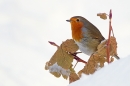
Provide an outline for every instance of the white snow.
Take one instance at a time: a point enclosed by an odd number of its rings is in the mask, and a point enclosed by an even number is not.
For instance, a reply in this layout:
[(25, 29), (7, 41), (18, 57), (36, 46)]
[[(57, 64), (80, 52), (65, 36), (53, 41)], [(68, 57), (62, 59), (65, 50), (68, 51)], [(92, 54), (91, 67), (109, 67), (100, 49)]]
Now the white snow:
[[(112, 9), (113, 15), (112, 24), (114, 31), (115, 37), (117, 38), (118, 46), (118, 53), (121, 58), (119, 61), (116, 61), (100, 70), (95, 73), (95, 74), (87, 76), (83, 75), (82, 79), (70, 85), (77, 84), (75, 85), (82, 84), (88, 86), (88, 84), (98, 85), (98, 84), (102, 86), (103, 84), (111, 86), (130, 86), (128, 80), (130, 80), (129, 75), (129, 57), (126, 58), (126, 56), (130, 55), (130, 45), (129, 47), (130, 41), (130, 15), (129, 17), (130, 12), (129, 7), (130, 9), (129, 0), (118, 0), (120, 1), (112, 0), (56, 0), (0, 0), (0, 86), (68, 86), (69, 81), (62, 78), (57, 78), (44, 69), (45, 63), (49, 60), (56, 50), (56, 47), (50, 45), (47, 41), (53, 41), (59, 45), (60, 45), (62, 41), (66, 40), (71, 38), (71, 33), (70, 24), (66, 20), (73, 16), (82, 16), (86, 18), (99, 28), (101, 32), (106, 39), (108, 36), (108, 20), (103, 20), (95, 15), (100, 12), (104, 12), (108, 13), (110, 9)], [(81, 69), (85, 65), (79, 62), (75, 69), (77, 71)], [(87, 60), (88, 56), (83, 54), (79, 55), (82, 59)], [(115, 81), (116, 78), (119, 81)], [(111, 81), (111, 83), (108, 82)]]
[(60, 66), (56, 63), (51, 66), (48, 66), (49, 71), (53, 73), (54, 72), (58, 72), (56, 73), (60, 74), (64, 75), (68, 77), (70, 74), (70, 69), (65, 69)]
[(121, 59), (112, 63), (111, 63), (103, 68), (97, 71), (93, 74), (91, 75), (87, 75), (83, 74), (80, 80), (74, 82), (67, 86), (130, 86), (130, 65), (129, 67), (130, 63), (130, 56), (127, 57), (122, 59)]

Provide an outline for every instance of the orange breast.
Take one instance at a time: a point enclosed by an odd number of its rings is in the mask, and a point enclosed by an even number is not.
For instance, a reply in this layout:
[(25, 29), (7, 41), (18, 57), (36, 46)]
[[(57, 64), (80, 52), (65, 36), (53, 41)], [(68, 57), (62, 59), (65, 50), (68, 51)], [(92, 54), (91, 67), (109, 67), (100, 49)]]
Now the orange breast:
[(82, 27), (84, 25), (80, 22), (71, 22), (72, 35), (73, 39), (76, 41), (80, 41), (80, 38), (81, 40), (83, 36), (82, 35)]

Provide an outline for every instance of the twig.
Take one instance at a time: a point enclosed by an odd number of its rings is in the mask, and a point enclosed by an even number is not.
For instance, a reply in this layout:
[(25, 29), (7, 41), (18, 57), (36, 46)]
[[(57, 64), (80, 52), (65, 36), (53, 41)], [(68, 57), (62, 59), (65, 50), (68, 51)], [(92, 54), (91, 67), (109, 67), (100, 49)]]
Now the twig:
[(69, 53), (75, 57), (73, 58), (79, 62), (81, 62), (86, 64), (88, 63), (77, 56), (78, 53)]
[[(107, 62), (110, 63), (109, 59), (110, 57), (110, 51), (109, 53), (110, 49), (109, 51), (110, 46), (110, 42), (111, 30), (113, 32), (111, 24), (112, 15), (112, 11), (110, 9), (109, 18), (109, 32), (107, 44)], [(114, 33), (113, 34), (114, 36)]]
[(75, 68), (78, 62), (77, 60), (76, 65), (75, 63), (73, 70)]

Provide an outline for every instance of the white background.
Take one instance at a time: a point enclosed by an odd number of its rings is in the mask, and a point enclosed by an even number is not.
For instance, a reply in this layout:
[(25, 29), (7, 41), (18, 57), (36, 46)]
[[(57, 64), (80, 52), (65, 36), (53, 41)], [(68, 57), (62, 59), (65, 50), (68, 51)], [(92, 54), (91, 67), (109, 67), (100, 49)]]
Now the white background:
[[(104, 12), (108, 13), (111, 8), (113, 13), (112, 25), (114, 30), (115, 36), (117, 38), (118, 46), (118, 53), (120, 57), (121, 58), (125, 57), (129, 55), (130, 48), (129, 43), (130, 45), (130, 9), (129, 0), (73, 0), (0, 0), (0, 86), (66, 86), (68, 85), (68, 81), (61, 78), (57, 78), (50, 74), (49, 71), (44, 70), (45, 62), (49, 61), (49, 60), (56, 50), (56, 47), (51, 46), (48, 42), (49, 41), (53, 41), (59, 45), (64, 41), (71, 38), (71, 32), (70, 25), (66, 20), (73, 16), (82, 16), (86, 18), (91, 22), (98, 27), (105, 38), (109, 37), (108, 36), (108, 30), (109, 20), (103, 20), (96, 16), (98, 14), (96, 13)], [(78, 69), (83, 67), (83, 64), (78, 64), (76, 68), (78, 71)], [(83, 55), (82, 58), (87, 58), (88, 60), (88, 56)]]

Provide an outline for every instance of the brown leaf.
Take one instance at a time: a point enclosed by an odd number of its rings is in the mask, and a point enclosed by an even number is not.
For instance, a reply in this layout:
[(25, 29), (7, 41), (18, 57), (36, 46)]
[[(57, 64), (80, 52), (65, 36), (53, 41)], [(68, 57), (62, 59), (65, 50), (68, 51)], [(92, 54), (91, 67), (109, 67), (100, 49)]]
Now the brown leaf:
[(46, 62), (45, 69), (46, 70), (48, 70), (49, 69), (48, 62)]
[(75, 40), (70, 39), (66, 40), (66, 41), (62, 43), (62, 49), (65, 51), (69, 52), (74, 53), (78, 50), (78, 46), (77, 45), (74, 41)]
[(107, 14), (105, 13), (99, 13), (96, 15), (100, 17), (100, 18), (105, 20), (106, 18), (107, 20)]
[(114, 57), (113, 59), (112, 57), (110, 62), (113, 62), (114, 61)]
[(57, 78), (61, 76), (61, 74), (57, 72), (49, 72), (52, 74), (56, 77), (57, 77)]
[(60, 46), (59, 46), (54, 43), (50, 43), (55, 46), (55, 45), (58, 46), (57, 50), (52, 57), (49, 62), (46, 63), (45, 68), (45, 69), (50, 71), (50, 73), (57, 77), (60, 77), (62, 75), (64, 79), (67, 79), (70, 74), (70, 69), (72, 66), (72, 64), (74, 57), (66, 51), (62, 49), (63, 45), (62, 43)]
[[(106, 54), (107, 50), (106, 52), (107, 47), (106, 43), (107, 45), (107, 40), (104, 40), (103, 42), (99, 44), (97, 48), (98, 50), (98, 51), (94, 53), (98, 53), (98, 55), (101, 55), (105, 57), (107, 56), (107, 52)], [(112, 37), (111, 35), (110, 40), (110, 54), (111, 56), (116, 55), (117, 55), (117, 43), (115, 37)]]
[(77, 80), (79, 80), (79, 77), (75, 72), (71, 72), (69, 78), (69, 83), (71, 83)]
[(117, 55), (117, 45), (116, 38), (111, 36), (110, 41), (111, 51), (111, 55)]
[[(104, 67), (104, 63), (107, 62), (106, 57), (107, 56), (106, 47), (107, 40), (105, 40), (99, 44), (97, 48), (98, 49), (95, 53), (91, 55), (89, 59), (87, 64), (85, 65), (83, 69), (79, 71), (80, 76), (79, 74), (80, 77), (81, 73), (84, 73), (88, 75), (91, 74), (92, 74), (100, 67)], [(117, 45), (115, 37), (112, 37), (111, 35), (110, 40), (110, 54), (111, 56), (116, 55), (117, 55), (117, 53), (116, 48), (117, 50)], [(111, 58), (111, 63), (114, 59), (115, 58)]]
[(57, 64), (62, 67), (66, 69), (69, 69), (71, 66), (72, 62), (74, 58), (72, 55), (68, 54), (68, 52), (64, 51), (62, 48), (62, 43), (58, 50), (57, 52), (58, 53), (54, 55), (57, 57), (60, 57), (58, 58), (57, 59)]
[(83, 72), (81, 69), (78, 73), (78, 75), (80, 78)]

